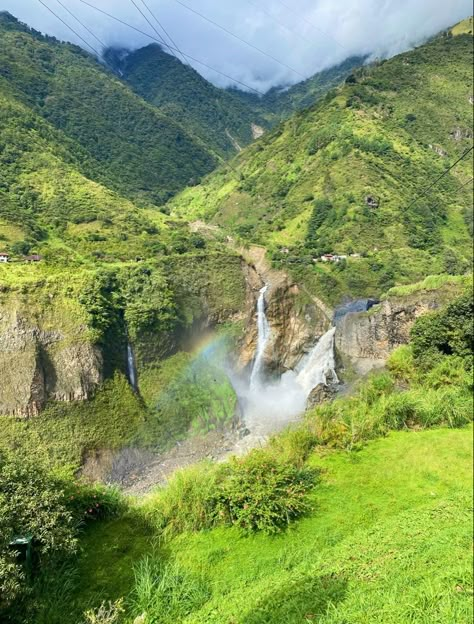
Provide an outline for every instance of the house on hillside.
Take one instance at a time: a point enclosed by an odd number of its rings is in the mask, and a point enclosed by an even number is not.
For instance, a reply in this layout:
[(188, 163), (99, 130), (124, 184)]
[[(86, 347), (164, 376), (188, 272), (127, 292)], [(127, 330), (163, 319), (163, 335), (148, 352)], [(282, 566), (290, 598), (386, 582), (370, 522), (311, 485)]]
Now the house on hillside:
[(32, 255), (24, 257), (24, 261), (28, 263), (39, 262), (42, 260), (42, 256), (35, 254)]
[(329, 262), (338, 263), (344, 260), (347, 260), (347, 255), (327, 254), (325, 254), (319, 258), (323, 262)]
[(2, 252), (0, 252), (0, 263), (5, 263), (9, 262), (9, 254)]

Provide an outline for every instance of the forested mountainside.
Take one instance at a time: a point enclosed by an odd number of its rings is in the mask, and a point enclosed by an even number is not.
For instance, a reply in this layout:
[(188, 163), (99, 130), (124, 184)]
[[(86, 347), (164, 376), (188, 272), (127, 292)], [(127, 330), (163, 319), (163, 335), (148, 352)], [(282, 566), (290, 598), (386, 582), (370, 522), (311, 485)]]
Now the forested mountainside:
[(0, 68), (1, 90), (58, 130), (64, 138), (75, 143), (76, 161), (82, 173), (94, 180), (105, 184), (118, 192), (135, 200), (154, 203), (161, 202), (183, 187), (215, 167), (217, 160), (215, 153), (198, 138), (193, 136), (174, 120), (136, 95), (94, 58), (76, 46), (59, 42), (27, 28), (7, 13), (0, 13)]
[(123, 80), (139, 95), (149, 102), (156, 106), (171, 118), (177, 121), (217, 154), (225, 158), (231, 156), (248, 144), (265, 129), (270, 126), (263, 115), (231, 92), (216, 87), (203, 78), (198, 72), (175, 57), (167, 53), (156, 43), (129, 53), (120, 60), (120, 51), (109, 49), (106, 54), (106, 59), (120, 74)]
[(363, 64), (364, 58), (353, 57), (333, 68), (318, 73), (313, 77), (290, 88), (274, 88), (264, 95), (234, 89), (219, 89), (205, 79), (191, 67), (165, 51), (157, 43), (131, 52), (111, 48), (106, 53), (105, 58), (109, 64), (136, 93), (179, 122), (218, 154), (224, 157), (232, 156), (261, 135), (266, 130), (296, 112), (312, 105), (331, 88), (339, 85), (354, 68)]
[[(471, 148), (473, 103), (471, 22), (467, 20), (452, 31), (442, 34), (419, 48), (373, 66), (355, 70), (341, 87), (330, 92), (311, 109), (299, 113), (252, 145), (233, 161), (232, 166), (223, 167), (195, 188), (186, 190), (169, 204), (174, 213), (190, 219), (205, 218), (232, 231), (244, 240), (264, 245), (270, 249), (276, 266), (287, 267), (328, 300), (336, 302), (344, 296), (375, 295), (396, 283), (412, 282), (430, 273), (461, 272), (469, 267), (472, 251), (472, 184), (472, 153), (468, 154), (432, 188), (423, 193), (431, 183)], [(339, 262), (313, 262), (326, 253), (347, 256)]]

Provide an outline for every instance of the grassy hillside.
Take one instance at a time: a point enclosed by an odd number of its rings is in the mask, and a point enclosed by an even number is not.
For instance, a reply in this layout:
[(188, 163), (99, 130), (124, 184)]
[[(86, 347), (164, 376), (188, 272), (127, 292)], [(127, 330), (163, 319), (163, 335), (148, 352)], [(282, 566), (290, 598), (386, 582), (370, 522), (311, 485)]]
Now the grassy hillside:
[[(228, 167), (223, 167), (197, 187), (185, 191), (169, 204), (175, 214), (195, 218), (205, 218), (231, 231), (245, 240), (267, 245), (276, 265), (289, 268), (334, 304), (345, 295), (375, 295), (396, 284), (416, 281), (431, 273), (462, 272), (470, 265), (472, 249), (472, 157), (467, 157), (424, 196), (421, 192), (472, 146), (472, 36), (462, 33), (456, 36), (447, 33), (416, 49), (374, 66), (357, 70), (347, 78), (345, 85), (331, 92), (311, 109), (298, 114), (248, 148)], [(361, 255), (334, 266), (313, 263), (313, 259), (327, 252)]]
[(156, 202), (163, 201), (192, 180), (213, 169), (217, 161), (211, 149), (159, 109), (148, 104), (135, 94), (94, 58), (79, 48), (42, 35), (24, 26), (4, 11), (0, 16), (0, 74), (2, 91), (6, 90), (77, 144), (79, 148), (77, 157), (82, 173), (129, 197)]
[[(55, 507), (55, 515), (38, 542), (37, 549), (52, 535), (57, 535), (56, 558), (44, 557), (28, 589), (11, 585), (16, 568), (0, 567), (0, 577), (11, 601), (0, 601), (0, 614), (13, 624), (57, 624), (82, 622), (90, 624), (223, 624), (299, 624), (304, 622), (417, 624), (446, 623), (466, 624), (472, 620), (472, 425), (472, 300), (468, 292), (442, 309), (419, 319), (413, 328), (411, 344), (392, 353), (387, 370), (368, 377), (350, 394), (311, 409), (299, 424), (273, 438), (265, 448), (224, 463), (205, 463), (178, 472), (168, 483), (141, 500), (123, 499), (114, 491), (73, 482), (63, 472), (45, 473), (44, 440), (37, 429), (35, 454), (19, 469), (14, 459), (0, 455), (3, 468), (0, 491), (14, 491), (18, 501), (30, 492), (22, 485), (43, 478), (44, 498), (30, 502), (41, 513), (45, 505)], [(70, 523), (58, 534), (57, 519), (82, 512), (80, 549), (72, 553), (63, 539), (79, 539)], [(31, 516), (19, 509), (18, 520), (30, 526)], [(7, 530), (14, 530), (11, 513), (4, 516)], [(0, 563), (9, 560), (0, 538)], [(57, 433), (64, 427), (64, 419), (56, 418)], [(9, 504), (0, 498), (0, 510)]]

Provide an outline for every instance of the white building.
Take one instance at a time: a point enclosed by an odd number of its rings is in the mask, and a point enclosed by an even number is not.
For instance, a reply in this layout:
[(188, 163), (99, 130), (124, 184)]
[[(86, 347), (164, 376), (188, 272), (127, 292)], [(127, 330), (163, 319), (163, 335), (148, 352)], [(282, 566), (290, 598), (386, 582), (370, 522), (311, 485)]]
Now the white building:
[(1, 252), (0, 253), (0, 263), (7, 263), (9, 260), (9, 254)]

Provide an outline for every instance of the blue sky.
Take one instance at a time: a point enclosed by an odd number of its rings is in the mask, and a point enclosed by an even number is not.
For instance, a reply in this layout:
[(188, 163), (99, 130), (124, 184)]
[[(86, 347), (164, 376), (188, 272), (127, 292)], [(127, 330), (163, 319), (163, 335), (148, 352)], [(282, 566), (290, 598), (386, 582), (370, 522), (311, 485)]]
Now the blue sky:
[[(353, 54), (367, 54), (377, 57), (386, 57), (410, 48), (472, 13), (472, 0), (144, 0), (183, 51), (262, 91), (276, 85), (292, 84), (336, 63)], [(97, 13), (77, 0), (60, 0), (106, 44), (133, 48), (145, 45), (151, 40)], [(6, 10), (38, 30), (83, 45), (66, 27), (43, 7), (38, 0), (0, 0), (0, 9)], [(155, 36), (154, 32), (130, 0), (87, 0), (93, 4)], [(42, 0), (93, 44), (98, 44), (55, 0)], [(180, 2), (212, 19), (280, 62), (235, 39), (186, 9)], [(216, 84), (226, 86), (231, 82), (198, 64), (192, 63), (199, 72)], [(142, 0), (134, 0), (146, 13)]]

